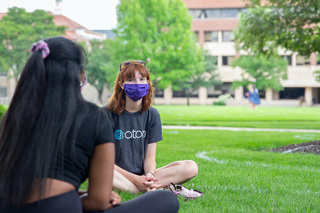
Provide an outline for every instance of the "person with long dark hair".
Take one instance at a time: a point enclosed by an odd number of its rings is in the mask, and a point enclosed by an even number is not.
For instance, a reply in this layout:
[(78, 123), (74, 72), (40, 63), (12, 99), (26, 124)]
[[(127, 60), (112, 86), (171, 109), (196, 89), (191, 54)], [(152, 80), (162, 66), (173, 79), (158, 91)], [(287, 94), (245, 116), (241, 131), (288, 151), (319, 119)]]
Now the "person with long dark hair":
[[(156, 207), (156, 212), (176, 212), (179, 208), (177, 198), (168, 193), (152, 193), (122, 204), (120, 196), (112, 191), (115, 152), (113, 135), (110, 122), (104, 112), (95, 105), (84, 100), (81, 94), (81, 88), (86, 84), (86, 76), (84, 70), (85, 52), (80, 45), (63, 37), (52, 37), (40, 41), (34, 44), (31, 49), (31, 54), (22, 72), (10, 105), (1, 122), (0, 133), (0, 212), (7, 213), (11, 212), (22, 213), (30, 212), (61, 213), (74, 213), (98, 211), (117, 212), (145, 212)], [(89, 183), (88, 191), (80, 197), (77, 190), (88, 177)], [(146, 203), (153, 205), (151, 208)]]
[(155, 108), (151, 106), (152, 101), (153, 89), (150, 77), (150, 74), (145, 62), (141, 60), (133, 60), (120, 63), (120, 70), (115, 81), (114, 92), (110, 99), (108, 104), (103, 108), (107, 113), (112, 123), (114, 133), (116, 152), (116, 161), (113, 184), (115, 188), (134, 193), (153, 191), (159, 188), (168, 186), (171, 182), (175, 184), (179, 184), (187, 182), (197, 175), (198, 171), (198, 165), (192, 160), (182, 160), (173, 162), (160, 168), (156, 168), (156, 153), (157, 143), (163, 139), (161, 121), (159, 112)]

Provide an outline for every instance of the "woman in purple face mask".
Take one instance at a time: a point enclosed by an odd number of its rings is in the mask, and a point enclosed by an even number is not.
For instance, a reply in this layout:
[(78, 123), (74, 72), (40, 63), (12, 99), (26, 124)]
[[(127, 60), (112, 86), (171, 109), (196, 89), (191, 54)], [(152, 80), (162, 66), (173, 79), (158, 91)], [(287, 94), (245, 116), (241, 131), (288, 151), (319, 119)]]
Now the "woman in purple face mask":
[(157, 142), (162, 141), (162, 129), (160, 116), (157, 110), (151, 106), (153, 91), (149, 72), (144, 61), (138, 60), (133, 61), (126, 61), (121, 63), (119, 72), (115, 83), (114, 92), (107, 106), (103, 107), (112, 121), (113, 132), (115, 141), (116, 153), (115, 167), (113, 183), (113, 187), (118, 189), (135, 193), (153, 191), (157, 189), (169, 185), (171, 181), (176, 184), (180, 184), (188, 181), (197, 175), (198, 171), (198, 166), (194, 161), (190, 160), (180, 161), (174, 162), (161, 168), (156, 169), (156, 152)]

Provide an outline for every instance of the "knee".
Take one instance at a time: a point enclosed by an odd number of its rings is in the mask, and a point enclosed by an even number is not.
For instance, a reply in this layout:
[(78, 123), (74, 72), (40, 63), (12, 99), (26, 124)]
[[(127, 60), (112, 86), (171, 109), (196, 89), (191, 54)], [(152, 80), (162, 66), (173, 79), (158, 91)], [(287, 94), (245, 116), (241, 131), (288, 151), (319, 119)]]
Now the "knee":
[(159, 198), (156, 200), (161, 202), (158, 203), (161, 203), (161, 207), (158, 209), (163, 208), (160, 212), (178, 212), (180, 207), (180, 205), (177, 197), (174, 193), (167, 191), (158, 190), (157, 193), (158, 191)]
[(184, 164), (184, 167), (186, 172), (189, 177), (190, 178), (191, 178), (195, 177), (198, 173), (198, 166), (196, 162), (192, 160), (188, 160), (184, 161), (185, 166)]

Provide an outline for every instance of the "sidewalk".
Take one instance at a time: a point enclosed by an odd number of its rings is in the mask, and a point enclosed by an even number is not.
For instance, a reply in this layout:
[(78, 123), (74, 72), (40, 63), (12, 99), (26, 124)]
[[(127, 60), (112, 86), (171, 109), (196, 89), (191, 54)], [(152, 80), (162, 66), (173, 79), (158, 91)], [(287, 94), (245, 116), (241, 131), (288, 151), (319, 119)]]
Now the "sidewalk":
[(308, 129), (279, 129), (261, 128), (247, 128), (229, 127), (220, 127), (202, 126), (177, 126), (167, 125), (163, 125), (162, 128), (165, 129), (181, 129), (185, 130), (189, 129), (194, 130), (218, 130), (237, 131), (261, 131), (280, 132), (296, 132), (315, 133), (320, 133), (320, 130)]

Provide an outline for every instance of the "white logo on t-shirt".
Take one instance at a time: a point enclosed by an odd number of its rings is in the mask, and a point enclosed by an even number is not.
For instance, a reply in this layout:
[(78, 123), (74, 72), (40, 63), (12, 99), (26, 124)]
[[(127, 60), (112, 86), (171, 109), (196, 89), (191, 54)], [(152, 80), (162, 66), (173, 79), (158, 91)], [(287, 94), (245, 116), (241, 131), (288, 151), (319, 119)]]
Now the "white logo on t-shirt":
[(145, 138), (146, 136), (146, 131), (136, 130), (133, 129), (132, 131), (126, 131), (124, 134), (122, 130), (119, 129), (115, 131), (114, 135), (115, 139), (120, 140), (124, 138), (129, 139), (134, 139)]

